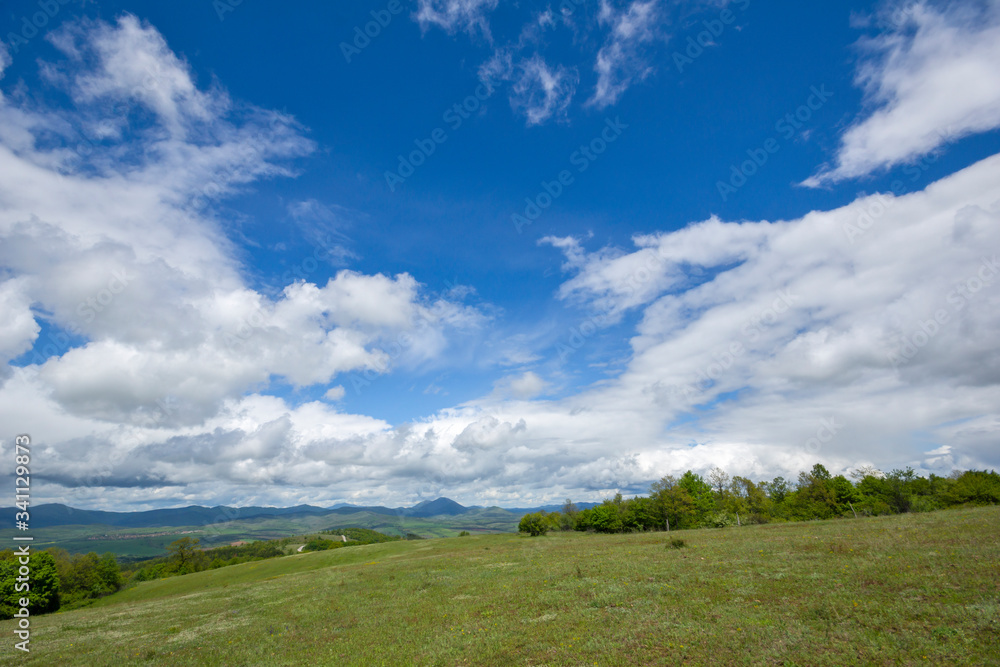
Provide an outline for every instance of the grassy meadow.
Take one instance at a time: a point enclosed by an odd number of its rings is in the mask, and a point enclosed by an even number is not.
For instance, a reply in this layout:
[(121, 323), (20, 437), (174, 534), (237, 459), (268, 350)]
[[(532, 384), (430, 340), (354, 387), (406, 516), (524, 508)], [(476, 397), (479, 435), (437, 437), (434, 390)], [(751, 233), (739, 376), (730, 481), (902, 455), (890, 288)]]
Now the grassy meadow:
[[(39, 665), (390, 665), (1000, 665), (1000, 508), (988, 507), (874, 518), (624, 535), (561, 533), (538, 538), (501, 534), (378, 544), (277, 558), (141, 584), (83, 609), (33, 618), (30, 656), (14, 650), (14, 621), (0, 621), (0, 663)], [(674, 538), (685, 541), (681, 549), (669, 546)]]

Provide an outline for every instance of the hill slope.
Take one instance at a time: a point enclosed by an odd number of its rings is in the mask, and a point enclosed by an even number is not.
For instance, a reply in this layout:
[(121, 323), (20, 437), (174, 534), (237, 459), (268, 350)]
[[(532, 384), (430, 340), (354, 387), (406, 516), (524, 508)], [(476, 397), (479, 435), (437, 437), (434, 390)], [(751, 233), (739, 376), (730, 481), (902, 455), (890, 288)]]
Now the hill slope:
[[(99, 665), (406, 664), (547, 665), (718, 664), (996, 664), (1000, 655), (1000, 593), (995, 569), (1000, 560), (999, 507), (876, 518), (677, 532), (669, 536), (685, 540), (685, 548), (666, 548), (667, 534), (600, 535), (558, 534), (542, 538), (501, 535), (378, 544), (273, 559), (147, 583), (104, 600), (94, 607), (32, 619), (32, 653), (18, 656), (26, 665)], [(0, 645), (2, 661), (13, 659), (12, 640)], [(0, 632), (12, 638), (13, 622), (0, 622)]]

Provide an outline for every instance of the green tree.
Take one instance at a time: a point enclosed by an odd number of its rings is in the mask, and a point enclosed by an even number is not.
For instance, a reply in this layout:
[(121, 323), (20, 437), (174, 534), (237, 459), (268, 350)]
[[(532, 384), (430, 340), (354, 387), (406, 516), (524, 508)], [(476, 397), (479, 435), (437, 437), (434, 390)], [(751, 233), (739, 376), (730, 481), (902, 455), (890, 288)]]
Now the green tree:
[(772, 502), (780, 504), (784, 501), (789, 491), (789, 487), (787, 482), (783, 477), (779, 476), (774, 478), (771, 482), (762, 482), (761, 486), (764, 488), (766, 493)]
[(625, 502), (620, 513), (623, 531), (641, 531), (650, 530), (662, 527), (662, 523), (659, 519), (654, 501), (647, 497), (636, 497)]
[(660, 521), (658, 522), (660, 527), (678, 529), (693, 526), (697, 523), (694, 500), (689, 491), (677, 480), (670, 475), (652, 484), (650, 490), (650, 497), (653, 502), (655, 511)]
[(978, 471), (970, 470), (956, 476), (952, 483), (944, 488), (941, 496), (944, 502), (950, 505), (959, 504), (969, 504), (980, 505), (1000, 503), (1000, 476), (994, 471)]
[(571, 530), (575, 529), (577, 516), (579, 512), (577, 506), (568, 498), (567, 498), (559, 518), (559, 528), (562, 530)]
[[(29, 612), (34, 615), (48, 613), (58, 610), (60, 605), (60, 583), (55, 558), (48, 552), (32, 552), (27, 566), (30, 570), (29, 580), (25, 581), (18, 581), (22, 564), (15, 552), (8, 550), (0, 553), (0, 619), (11, 619), (20, 607), (20, 599), (25, 598), (29, 600)], [(28, 590), (23, 590), (25, 583), (28, 583)]]
[(118, 591), (122, 586), (122, 579), (120, 567), (114, 554), (109, 552), (103, 555), (97, 565), (96, 572), (96, 581), (100, 595), (107, 595)]
[(732, 499), (727, 509), (734, 513), (739, 513), (742, 517), (743, 522), (752, 523), (766, 523), (770, 518), (770, 510), (771, 502), (761, 485), (756, 484), (747, 478), (735, 476), (730, 485), (730, 494)]
[(694, 502), (695, 507), (692, 525), (700, 524), (705, 516), (715, 511), (716, 507), (715, 495), (711, 486), (700, 476), (689, 470), (682, 475), (678, 482), (679, 486), (687, 491)]
[(598, 532), (609, 533), (615, 533), (622, 532), (623, 528), (621, 507), (612, 500), (605, 500), (602, 504), (591, 509), (590, 524), (591, 528)]
[(718, 467), (714, 467), (709, 473), (709, 482), (718, 495), (718, 499), (720, 502), (723, 500), (725, 492), (730, 483), (730, 476), (725, 471)]
[(838, 475), (830, 480), (830, 486), (834, 495), (834, 500), (839, 514), (846, 514), (851, 511), (852, 505), (861, 499), (861, 495), (850, 481), (842, 475)]
[(816, 464), (809, 473), (804, 472), (800, 473), (796, 492), (789, 498), (788, 509), (792, 518), (800, 520), (832, 518), (837, 512), (836, 497), (829, 473), (823, 465)]
[(537, 512), (524, 515), (519, 522), (519, 532), (526, 533), (532, 536), (541, 536), (546, 534), (550, 527), (550, 523), (547, 519), (544, 512)]
[(197, 571), (200, 539), (193, 539), (186, 536), (171, 543), (167, 546), (169, 557), (173, 565), (175, 571), (179, 574), (184, 574)]

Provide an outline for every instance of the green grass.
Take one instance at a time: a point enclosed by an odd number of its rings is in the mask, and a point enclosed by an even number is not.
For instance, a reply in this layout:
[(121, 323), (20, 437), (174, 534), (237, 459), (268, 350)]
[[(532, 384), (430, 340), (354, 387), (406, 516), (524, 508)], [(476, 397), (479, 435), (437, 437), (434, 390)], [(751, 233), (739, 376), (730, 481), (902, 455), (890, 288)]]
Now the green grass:
[[(537, 538), (503, 534), (377, 544), (273, 559), (142, 584), (84, 609), (32, 619), (32, 652), (23, 663), (37, 665), (493, 665), (971, 665), (1000, 664), (1000, 507), (876, 518), (664, 533), (621, 535), (553, 534)], [(13, 663), (13, 622), (0, 622), (0, 661)], [(668, 548), (671, 536), (684, 539), (684, 548)]]

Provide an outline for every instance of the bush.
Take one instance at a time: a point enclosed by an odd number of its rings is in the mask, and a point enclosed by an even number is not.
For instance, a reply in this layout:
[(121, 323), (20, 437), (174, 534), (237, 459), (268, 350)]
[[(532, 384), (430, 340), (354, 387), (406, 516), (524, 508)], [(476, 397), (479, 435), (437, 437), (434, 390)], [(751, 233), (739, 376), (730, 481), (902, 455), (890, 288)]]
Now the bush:
[(464, 530), (460, 532), (458, 536), (461, 537), (470, 536), (470, 532), (465, 530)]
[(669, 542), (665, 543), (667, 548), (680, 549), (685, 547), (686, 545), (684, 540), (679, 538), (672, 538)]
[(736, 525), (736, 520), (734, 516), (727, 512), (722, 511), (709, 514), (704, 521), (706, 527), (724, 528)]
[(540, 512), (528, 514), (522, 517), (519, 524), (519, 532), (526, 533), (532, 536), (538, 536), (545, 535), (549, 529), (550, 524), (544, 514)]

